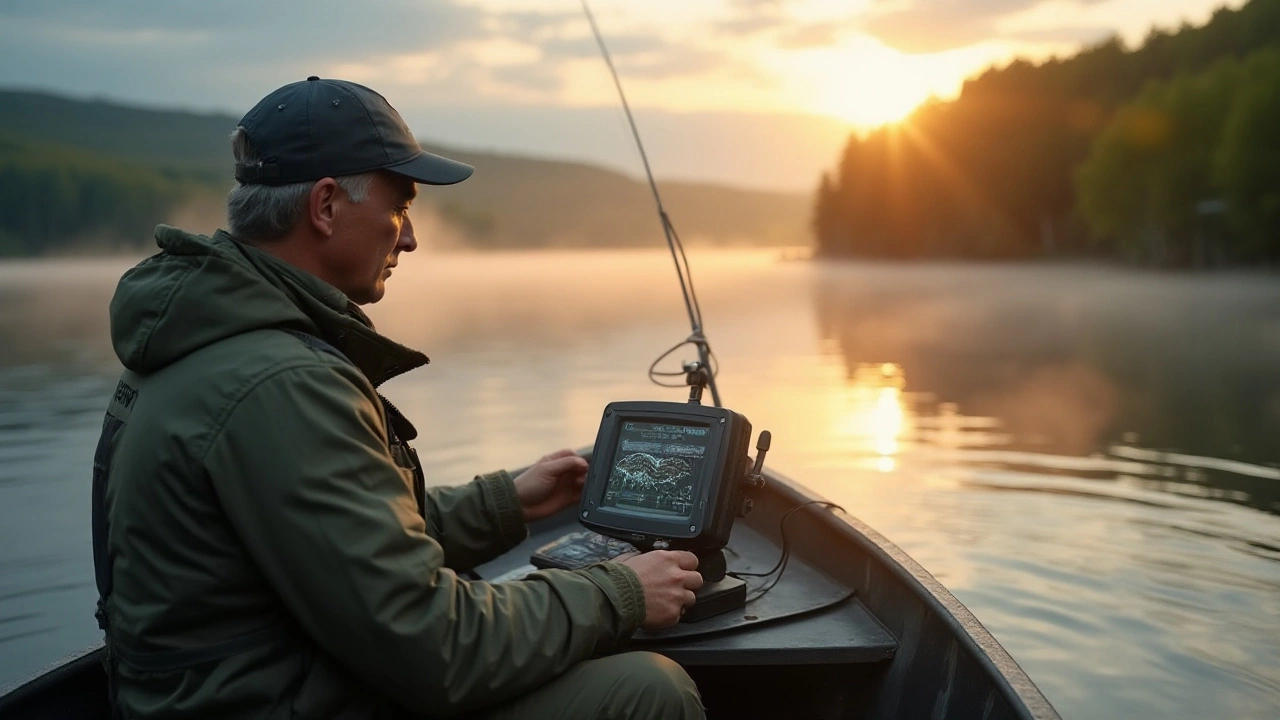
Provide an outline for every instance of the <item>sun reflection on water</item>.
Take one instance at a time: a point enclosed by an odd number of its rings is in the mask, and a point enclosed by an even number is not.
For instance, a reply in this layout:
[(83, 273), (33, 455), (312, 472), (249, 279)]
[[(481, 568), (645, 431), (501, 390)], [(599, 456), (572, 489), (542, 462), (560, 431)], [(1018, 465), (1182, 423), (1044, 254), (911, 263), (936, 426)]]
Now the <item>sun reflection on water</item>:
[(885, 473), (893, 472), (897, 467), (896, 457), (902, 451), (904, 441), (909, 437), (913, 422), (908, 406), (904, 399), (905, 376), (900, 364), (886, 363), (860, 363), (853, 371), (844, 393), (842, 415), (837, 425), (837, 435), (852, 442), (855, 452), (869, 456), (871, 467)]

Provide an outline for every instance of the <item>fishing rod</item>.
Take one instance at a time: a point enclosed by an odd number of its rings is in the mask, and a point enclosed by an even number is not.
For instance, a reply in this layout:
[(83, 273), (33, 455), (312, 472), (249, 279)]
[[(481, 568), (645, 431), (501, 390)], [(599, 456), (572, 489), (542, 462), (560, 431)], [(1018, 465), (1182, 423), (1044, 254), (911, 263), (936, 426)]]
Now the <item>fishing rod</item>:
[(673, 346), (661, 355), (651, 364), (648, 374), (653, 383), (666, 387), (684, 387), (685, 383), (675, 384), (663, 382), (658, 377), (686, 377), (688, 368), (679, 372), (660, 372), (656, 370), (658, 364), (684, 345), (691, 344), (697, 348), (699, 361), (715, 406), (721, 408), (721, 400), (715, 378), (718, 368), (711, 365), (715, 357), (703, 332), (701, 311), (693, 284), (691, 273), (685, 251), (672, 222), (664, 207), (639, 133), (617, 72), (604, 40), (586, 0), (580, 0), (583, 9), (617, 90), (644, 167), (668, 245), (673, 258), (692, 329), (691, 335), (685, 340)]
[[(665, 387), (691, 387), (688, 403), (640, 401), (612, 402), (606, 407), (592, 452), (590, 468), (584, 481), (578, 519), (590, 532), (571, 534), (542, 547), (530, 558), (534, 567), (580, 567), (583, 563), (610, 560), (626, 549), (672, 549), (692, 552), (704, 582), (691, 606), (681, 613), (681, 622), (691, 623), (739, 609), (767, 595), (779, 582), (792, 556), (784, 522), (800, 509), (812, 505), (838, 506), (819, 500), (805, 501), (784, 513), (778, 526), (782, 539), (781, 555), (773, 568), (765, 572), (731, 571), (725, 553), (735, 520), (752, 512), (754, 495), (766, 485), (763, 464), (771, 445), (771, 432), (760, 431), (754, 459), (747, 455), (753, 426), (745, 416), (722, 407), (715, 379), (714, 355), (703, 332), (702, 317), (684, 248), (664, 206), (617, 71), (586, 0), (580, 2), (617, 90), (644, 167), (681, 286), (693, 333), (658, 357), (649, 368), (650, 380)], [(685, 364), (682, 372), (657, 372), (657, 364), (688, 343), (698, 348), (699, 362)], [(684, 472), (677, 475), (684, 487), (668, 479), (677, 490), (665, 489), (656, 476), (673, 461), (686, 464)], [(701, 406), (703, 387), (710, 388), (715, 407)], [(686, 457), (705, 457), (707, 463), (695, 470), (687, 465)], [(662, 376), (685, 376), (683, 385), (660, 382)], [(747, 577), (761, 579), (748, 598)]]

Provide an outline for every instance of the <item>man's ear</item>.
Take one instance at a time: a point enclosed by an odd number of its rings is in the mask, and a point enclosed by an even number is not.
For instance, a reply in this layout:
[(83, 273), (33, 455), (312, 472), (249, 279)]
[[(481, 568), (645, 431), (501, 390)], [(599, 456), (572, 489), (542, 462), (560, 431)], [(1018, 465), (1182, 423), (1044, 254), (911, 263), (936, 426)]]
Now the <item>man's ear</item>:
[(332, 178), (323, 178), (313, 185), (308, 196), (308, 220), (310, 224), (318, 233), (327, 238), (332, 236), (339, 203), (341, 196), (336, 180)]

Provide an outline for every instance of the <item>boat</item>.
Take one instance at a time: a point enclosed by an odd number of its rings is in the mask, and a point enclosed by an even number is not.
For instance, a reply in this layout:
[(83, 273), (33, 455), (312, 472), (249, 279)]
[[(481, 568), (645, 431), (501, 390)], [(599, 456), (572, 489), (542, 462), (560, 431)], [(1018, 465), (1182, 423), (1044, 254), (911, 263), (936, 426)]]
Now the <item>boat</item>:
[[(939, 720), (1052, 720), (1060, 717), (1029, 677), (972, 614), (927, 571), (896, 546), (855, 517), (834, 507), (796, 482), (765, 467), (766, 486), (753, 494), (753, 510), (735, 524), (726, 552), (729, 571), (752, 571), (780, 564), (781, 575), (749, 580), (747, 605), (713, 617), (653, 633), (640, 632), (629, 648), (660, 652), (681, 664), (697, 682), (710, 718), (883, 720), (927, 718)], [(101, 643), (63, 659), (0, 693), (0, 720), (60, 718), (86, 720), (110, 717)], [(474, 571), (482, 578), (498, 581), (525, 572), (534, 550), (580, 529), (575, 507), (530, 525), (530, 535), (519, 547)]]

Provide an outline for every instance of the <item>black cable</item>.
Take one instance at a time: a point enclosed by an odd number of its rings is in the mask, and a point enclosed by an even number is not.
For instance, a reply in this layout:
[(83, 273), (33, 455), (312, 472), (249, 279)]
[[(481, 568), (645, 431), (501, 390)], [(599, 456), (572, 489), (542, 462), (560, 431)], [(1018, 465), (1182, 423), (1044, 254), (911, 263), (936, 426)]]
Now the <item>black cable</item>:
[(747, 577), (766, 578), (776, 573), (776, 575), (768, 585), (756, 590), (754, 595), (746, 599), (748, 603), (758, 599), (771, 590), (781, 578), (789, 562), (790, 556), (790, 545), (786, 535), (785, 524), (786, 520), (801, 509), (814, 504), (847, 512), (843, 507), (838, 504), (821, 500), (812, 500), (800, 504), (790, 509), (781, 516), (779, 528), (782, 544), (781, 554), (777, 562), (770, 570), (760, 573), (733, 571), (726, 573), (741, 580)]
[[(677, 350), (686, 345), (697, 345), (697, 340), (692, 336), (672, 346), (651, 363), (648, 372), (648, 377), (653, 383), (663, 387), (676, 388), (688, 387), (686, 382), (674, 383), (662, 382), (659, 377), (684, 377), (688, 374), (685, 370), (675, 371), (662, 371), (656, 370), (657, 365)], [(708, 367), (712, 380), (718, 374), (719, 362), (713, 351), (708, 346), (709, 360)]]

